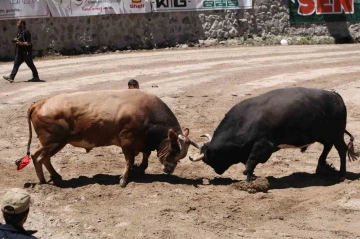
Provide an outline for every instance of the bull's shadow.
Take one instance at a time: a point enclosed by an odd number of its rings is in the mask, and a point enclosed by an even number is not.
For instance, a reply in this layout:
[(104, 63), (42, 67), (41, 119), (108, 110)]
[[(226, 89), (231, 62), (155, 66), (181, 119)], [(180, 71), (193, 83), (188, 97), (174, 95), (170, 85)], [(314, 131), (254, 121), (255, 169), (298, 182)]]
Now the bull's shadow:
[(99, 174), (97, 174), (92, 177), (82, 176), (77, 177), (79, 178), (74, 178), (67, 180), (56, 180), (52, 182), (54, 185), (60, 188), (76, 188), (94, 184), (105, 185), (118, 185), (120, 182), (120, 175)]
[[(190, 178), (183, 178), (175, 175), (157, 174), (146, 174), (139, 177), (135, 178), (131, 180), (131, 181), (139, 183), (146, 183), (163, 182), (171, 184), (176, 184), (191, 185), (195, 187), (199, 185), (204, 185), (204, 179), (206, 180), (208, 179), (202, 178), (198, 178), (194, 179)], [(239, 181), (229, 178), (220, 178), (216, 177), (213, 179), (208, 180), (210, 185), (229, 185)]]
[(192, 178), (183, 178), (175, 175), (159, 174), (143, 174), (143, 175), (132, 178), (131, 179), (132, 182), (141, 183), (148, 183), (163, 182), (171, 184), (176, 184), (191, 185), (195, 186), (203, 184), (203, 182), (202, 178), (190, 179)]
[[(339, 183), (338, 177), (334, 176), (326, 176), (302, 172), (297, 172), (283, 177), (277, 178), (270, 176), (267, 177), (270, 185), (269, 189), (306, 188), (304, 187), (323, 186), (331, 186)], [(85, 176), (81, 176), (67, 180), (53, 181), (54, 186), (61, 188), (76, 188), (94, 184), (105, 185), (119, 185), (121, 177), (120, 175), (97, 174), (92, 177)], [(199, 185), (204, 185), (204, 178), (183, 178), (175, 175), (157, 174), (137, 174), (129, 176), (129, 183), (133, 182), (143, 184), (161, 182), (172, 184), (177, 185), (175, 184), (191, 185), (195, 187)], [(221, 185), (226, 186), (240, 181), (235, 179), (219, 177), (215, 177), (215, 178), (208, 180), (208, 185)], [(346, 179), (349, 180), (356, 180), (360, 179), (360, 173), (347, 172)]]
[[(279, 178), (277, 178), (270, 176), (267, 177), (270, 185), (269, 189), (276, 189), (299, 188), (303, 188), (317, 186), (330, 186), (340, 183), (339, 179), (336, 175), (330, 176), (319, 175), (314, 173), (314, 174), (303, 172), (298, 172)], [(355, 180), (360, 179), (360, 173), (347, 172), (345, 179), (349, 180)]]
[[(68, 180), (60, 180), (52, 181), (53, 185), (62, 188), (76, 188), (94, 184), (105, 185), (119, 185), (120, 183), (121, 176), (119, 175), (97, 174), (92, 177), (82, 176), (77, 178), (73, 178)], [(140, 175), (134, 174), (136, 175), (129, 175), (129, 183), (135, 182), (136, 183), (142, 183), (140, 184), (146, 183), (165, 182), (171, 184), (177, 184), (192, 185), (196, 187), (198, 185), (203, 184), (202, 178), (193, 179), (183, 178), (179, 177), (175, 175), (157, 174), (144, 174)]]
[[(157, 174), (134, 174), (129, 176), (129, 183), (133, 182), (143, 184), (160, 182), (172, 184), (177, 185), (175, 184), (191, 185), (195, 187), (199, 185), (204, 185), (204, 178), (183, 178), (175, 175)], [(119, 185), (121, 177), (120, 175), (98, 174), (92, 177), (82, 176), (77, 178), (73, 178), (68, 180), (58, 180), (51, 182), (56, 186), (62, 188), (76, 188), (94, 184), (105, 185)], [(234, 180), (229, 178), (216, 178), (209, 180), (209, 185), (229, 185), (233, 183), (238, 182), (238, 180)]]

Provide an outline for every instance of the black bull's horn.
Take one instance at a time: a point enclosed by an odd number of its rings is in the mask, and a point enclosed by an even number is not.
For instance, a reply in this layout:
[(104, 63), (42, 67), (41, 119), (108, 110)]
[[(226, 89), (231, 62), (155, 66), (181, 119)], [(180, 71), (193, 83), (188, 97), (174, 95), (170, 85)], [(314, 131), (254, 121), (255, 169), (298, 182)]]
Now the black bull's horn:
[(204, 159), (204, 155), (202, 152), (202, 154), (195, 158), (192, 158), (190, 155), (189, 158), (192, 162), (202, 161), (200, 160)]
[[(203, 153), (198, 156), (194, 158), (190, 156), (189, 155), (189, 159), (193, 162), (195, 162), (203, 160), (205, 156), (204, 157), (204, 153)], [(211, 135), (209, 134), (204, 134), (200, 136), (203, 137), (207, 137), (209, 141), (208, 141), (209, 143), (212, 139)], [(200, 148), (199, 148), (200, 150), (202, 149)]]
[(209, 134), (204, 134), (200, 136), (203, 137), (207, 137), (209, 141), (209, 143), (212, 139), (212, 136)]

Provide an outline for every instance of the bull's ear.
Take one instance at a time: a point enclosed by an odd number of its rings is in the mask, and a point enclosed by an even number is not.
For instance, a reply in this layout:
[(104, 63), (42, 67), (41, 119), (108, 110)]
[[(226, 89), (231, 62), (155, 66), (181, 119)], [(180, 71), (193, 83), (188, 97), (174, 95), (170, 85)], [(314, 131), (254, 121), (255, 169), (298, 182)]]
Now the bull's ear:
[(189, 130), (190, 129), (186, 128), (185, 127), (183, 135), (186, 137), (189, 135)]
[(178, 137), (177, 136), (173, 130), (171, 129), (169, 129), (168, 133), (168, 137), (171, 142), (177, 142)]

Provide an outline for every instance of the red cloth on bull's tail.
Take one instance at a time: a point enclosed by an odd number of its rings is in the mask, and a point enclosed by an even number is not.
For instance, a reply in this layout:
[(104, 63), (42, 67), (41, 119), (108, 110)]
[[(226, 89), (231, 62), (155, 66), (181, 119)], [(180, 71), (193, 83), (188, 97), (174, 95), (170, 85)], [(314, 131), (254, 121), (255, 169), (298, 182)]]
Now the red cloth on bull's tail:
[(26, 166), (31, 162), (31, 158), (30, 155), (27, 155), (21, 159), (16, 161), (17, 169), (17, 171), (20, 170)]

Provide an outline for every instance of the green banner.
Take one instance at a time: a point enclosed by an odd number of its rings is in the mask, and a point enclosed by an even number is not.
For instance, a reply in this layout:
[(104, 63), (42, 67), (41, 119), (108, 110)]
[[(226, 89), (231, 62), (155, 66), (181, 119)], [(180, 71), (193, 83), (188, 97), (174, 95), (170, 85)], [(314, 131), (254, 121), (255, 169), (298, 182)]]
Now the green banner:
[(290, 12), (290, 24), (293, 25), (307, 23), (313, 23), (336, 22), (360, 22), (360, 0), (290, 0)]

